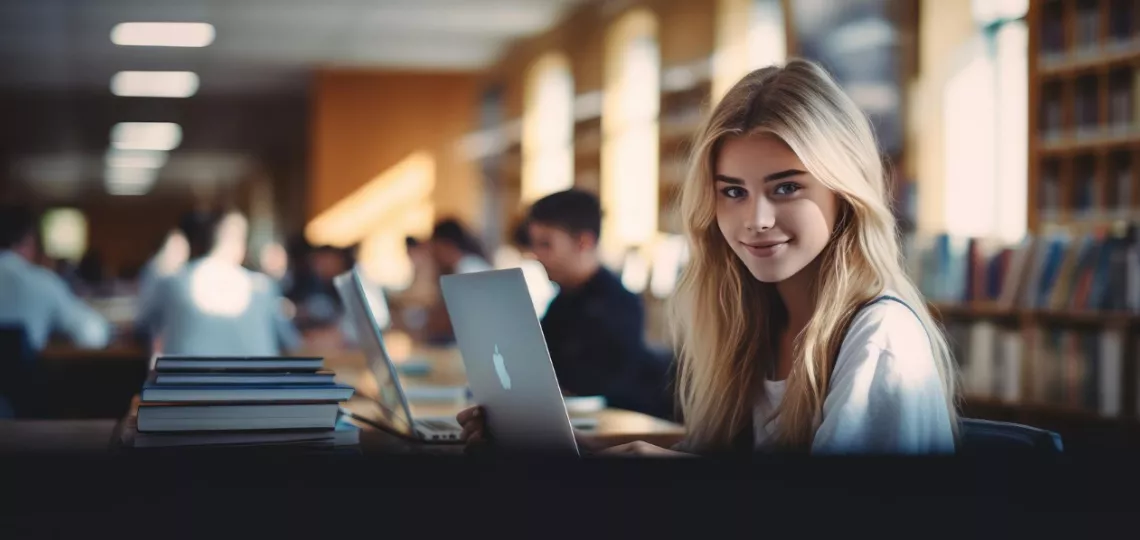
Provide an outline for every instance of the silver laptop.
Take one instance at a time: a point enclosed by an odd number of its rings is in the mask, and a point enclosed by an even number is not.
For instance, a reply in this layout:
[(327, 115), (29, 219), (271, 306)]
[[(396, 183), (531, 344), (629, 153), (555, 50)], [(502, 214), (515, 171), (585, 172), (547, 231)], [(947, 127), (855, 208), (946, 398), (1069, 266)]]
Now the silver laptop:
[(494, 437), (496, 446), (511, 451), (538, 452), (579, 456), (573, 429), (526, 282), (521, 269), (511, 269), (442, 276), (441, 281), (442, 292), (464, 362), (470, 387), (475, 399), (485, 410), (487, 427)]
[[(400, 382), (397, 371), (386, 350), (372, 300), (375, 300), (356, 269), (334, 277), (334, 284), (344, 304), (347, 316), (353, 323), (357, 340), (366, 355), (370, 369), (376, 381), (379, 396), (363, 396), (358, 392), (350, 402), (353, 406), (352, 416), (394, 432), (399, 435), (427, 442), (459, 442), (461, 429), (454, 417), (424, 418), (414, 418), (409, 404), (408, 395)], [(439, 388), (453, 394), (455, 388)]]

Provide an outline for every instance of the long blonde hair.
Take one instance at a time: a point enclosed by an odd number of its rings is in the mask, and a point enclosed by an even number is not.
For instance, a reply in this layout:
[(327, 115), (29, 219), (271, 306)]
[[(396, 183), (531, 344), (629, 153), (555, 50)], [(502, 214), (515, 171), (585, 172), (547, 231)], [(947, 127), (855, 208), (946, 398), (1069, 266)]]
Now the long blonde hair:
[(830, 241), (820, 256), (820, 272), (813, 285), (817, 304), (812, 318), (795, 342), (793, 366), (778, 413), (777, 445), (801, 451), (810, 448), (829, 387), (831, 371), (848, 325), (860, 307), (889, 287), (915, 311), (928, 332), (935, 361), (943, 383), (953, 426), (957, 426), (957, 373), (946, 338), (904, 268), (894, 218), (888, 204), (887, 179), (869, 120), (821, 67), (805, 60), (791, 60), (783, 67), (767, 67), (748, 74), (729, 91), (712, 112), (696, 138), (689, 173), (681, 193), (681, 212), (691, 255), (673, 300), (673, 332), (679, 352), (678, 398), (688, 431), (687, 444), (691, 449), (724, 449), (752, 419), (752, 406), (764, 390), (759, 377), (775, 365), (776, 333), (784, 322), (784, 308), (774, 286), (755, 279), (725, 241), (717, 225), (713, 175), (717, 154), (724, 139), (768, 132), (786, 143), (816, 179), (837, 194), (841, 209)]

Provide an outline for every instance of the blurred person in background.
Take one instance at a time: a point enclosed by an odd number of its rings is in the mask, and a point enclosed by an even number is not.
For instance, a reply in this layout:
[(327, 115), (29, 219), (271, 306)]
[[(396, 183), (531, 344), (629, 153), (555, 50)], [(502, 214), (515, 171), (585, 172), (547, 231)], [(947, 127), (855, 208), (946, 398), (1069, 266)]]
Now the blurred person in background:
[(282, 291), (286, 291), (291, 288), (292, 276), (292, 269), (289, 263), (289, 256), (284, 246), (275, 241), (266, 244), (260, 249), (258, 260), (258, 266), (261, 271), (274, 280)]
[(200, 212), (187, 215), (179, 226), (189, 245), (189, 263), (172, 275), (159, 281), (154, 292), (142, 307), (138, 324), (148, 330), (158, 343), (156, 349), (165, 354), (235, 356), (272, 356), (296, 349), (302, 344), (300, 334), (284, 314), (281, 294), (275, 283), (266, 275), (248, 270), (242, 266), (247, 247), (247, 222), (239, 213)]
[(80, 296), (104, 296), (110, 289), (102, 256), (97, 250), (89, 249), (81, 258), (76, 269), (76, 273), (79, 282)]
[(185, 236), (179, 229), (173, 229), (165, 237), (162, 244), (154, 256), (145, 263), (139, 273), (139, 292), (140, 306), (153, 292), (155, 285), (159, 280), (172, 275), (185, 265), (189, 257), (189, 246)]
[(430, 242), (430, 250), (433, 258), (441, 274), (459, 274), (492, 270), (493, 266), (489, 262), (480, 243), (457, 219), (447, 219), (437, 223), (433, 230)]
[(429, 245), (412, 236), (406, 236), (405, 241), (406, 252), (411, 264), (412, 276), (411, 282), (404, 290), (392, 295), (393, 308), (399, 312), (399, 316), (392, 319), (395, 325), (404, 329), (417, 336), (421, 335), (429, 318), (429, 312), (439, 300), (438, 281), (438, 274)]
[[(428, 244), (434, 265), (439, 275), (460, 274), (493, 270), (478, 240), (456, 219), (446, 219), (436, 223)], [(438, 345), (452, 345), (455, 339), (449, 316), (443, 301), (438, 297), (428, 310), (425, 328), (425, 338), (431, 343)]]
[(298, 271), (292, 289), (291, 299), (296, 306), (298, 324), (305, 328), (324, 327), (336, 324), (343, 310), (333, 282), (336, 276), (352, 268), (352, 258), (348, 250), (325, 245), (313, 248), (304, 259), (305, 268), (304, 272)]
[(667, 383), (671, 354), (650, 350), (644, 339), (645, 314), (642, 300), (623, 286), (619, 278), (601, 264), (598, 251), (601, 222), (601, 210), (598, 198), (589, 192), (574, 189), (549, 195), (535, 202), (530, 210), (527, 222), (527, 241), (533, 254), (559, 289), (541, 321), (551, 358), (564, 392), (573, 395), (602, 395), (611, 406), (665, 417), (671, 416), (672, 407)]
[(107, 345), (111, 336), (111, 328), (108, 321), (74, 295), (64, 280), (51, 271), (34, 264), (37, 259), (36, 220), (32, 212), (21, 207), (0, 207), (0, 326), (17, 326), (22, 328), (32, 349), (38, 352), (44, 348), (51, 334), (57, 332), (66, 335), (75, 345), (85, 348), (101, 348)]

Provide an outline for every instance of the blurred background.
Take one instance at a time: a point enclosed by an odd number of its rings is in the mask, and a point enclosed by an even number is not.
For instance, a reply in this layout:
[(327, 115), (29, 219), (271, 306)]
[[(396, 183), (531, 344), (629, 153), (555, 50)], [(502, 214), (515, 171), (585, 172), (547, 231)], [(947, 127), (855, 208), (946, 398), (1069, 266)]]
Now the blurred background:
[[(691, 137), (710, 105), (747, 71), (798, 56), (820, 61), (872, 118), (892, 178), (894, 202), (907, 263), (954, 339), (963, 372), (967, 414), (1049, 427), (1089, 444), (1135, 442), (1139, 396), (1136, 363), (1140, 356), (1140, 245), (1132, 226), (1140, 215), (1140, 2), (1132, 0), (15, 0), (0, 5), (0, 199), (38, 212), (39, 261), (120, 329), (106, 355), (128, 355), (130, 327), (138, 316), (140, 277), (185, 214), (209, 210), (238, 211), (249, 221), (244, 266), (273, 277), (287, 300), (283, 310), (316, 349), (341, 312), (330, 278), (354, 266), (389, 296), (394, 324), (415, 331), (430, 325), (421, 307), (438, 301), (434, 280), (417, 281), (409, 237), (426, 240), (439, 220), (455, 218), (473, 234), (495, 267), (526, 266), (527, 253), (517, 233), (531, 201), (572, 186), (597, 193), (603, 203), (602, 259), (645, 304), (647, 341), (668, 347), (664, 307), (686, 258), (677, 208)], [(73, 388), (89, 397), (62, 414), (116, 416), (138, 381)], [(540, 269), (527, 273), (540, 315), (553, 292)], [(68, 357), (58, 343), (43, 356)], [(115, 395), (101, 410), (98, 397)]]

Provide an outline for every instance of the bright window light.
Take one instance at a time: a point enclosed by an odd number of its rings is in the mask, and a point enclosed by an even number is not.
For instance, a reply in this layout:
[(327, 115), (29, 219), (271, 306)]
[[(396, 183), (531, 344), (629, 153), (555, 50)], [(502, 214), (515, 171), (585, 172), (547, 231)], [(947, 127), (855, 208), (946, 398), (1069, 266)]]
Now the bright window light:
[(106, 152), (105, 159), (105, 165), (109, 168), (115, 169), (126, 168), (157, 169), (162, 167), (166, 164), (168, 155), (165, 151), (143, 150), (131, 150), (111, 149)]
[(125, 150), (144, 150), (167, 151), (172, 150), (180, 144), (182, 136), (181, 128), (178, 124), (162, 122), (124, 122), (115, 125), (111, 132), (111, 140), (113, 148)]
[(148, 22), (119, 23), (111, 30), (110, 40), (117, 45), (126, 46), (202, 47), (210, 45), (215, 37), (215, 30), (212, 25), (205, 23)]
[(199, 85), (199, 78), (195, 73), (187, 71), (123, 71), (115, 74), (111, 80), (111, 91), (115, 96), (137, 97), (186, 98), (192, 96), (197, 92)]
[(573, 187), (573, 175), (574, 85), (568, 61), (563, 55), (550, 54), (541, 58), (531, 67), (527, 76), (522, 131), (523, 170), (521, 199), (523, 203), (530, 203), (546, 195)]

